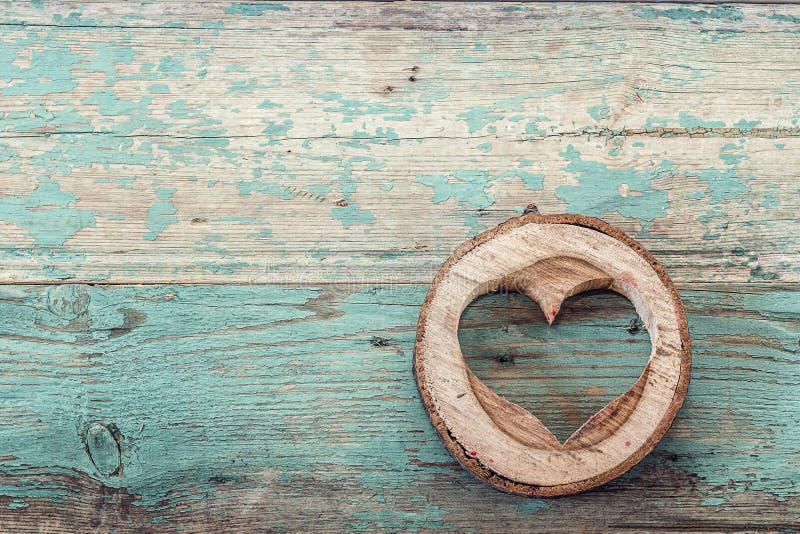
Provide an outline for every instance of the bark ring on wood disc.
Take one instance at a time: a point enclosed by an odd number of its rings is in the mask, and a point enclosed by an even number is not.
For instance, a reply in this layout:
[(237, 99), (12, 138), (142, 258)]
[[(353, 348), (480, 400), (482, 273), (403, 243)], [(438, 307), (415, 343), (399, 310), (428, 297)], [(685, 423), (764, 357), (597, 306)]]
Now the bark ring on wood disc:
[[(570, 494), (596, 487), (625, 473), (652, 450), (670, 426), (685, 397), (690, 377), (691, 355), (687, 323), (683, 305), (673, 283), (657, 260), (633, 239), (599, 219), (578, 215), (544, 215), (529, 213), (510, 220), (466, 242), (445, 262), (432, 283), (419, 316), (413, 367), (421, 397), (434, 426), (448, 449), (466, 469), (497, 489), (521, 495), (550, 496)], [(565, 298), (590, 289), (608, 289), (629, 298), (650, 333), (652, 352), (640, 377), (630, 389), (591, 417), (562, 444), (534, 415), (494, 393), (470, 372), (461, 351), (457, 335), (461, 313), (476, 297), (491, 291), (517, 291), (536, 301), (551, 324)]]

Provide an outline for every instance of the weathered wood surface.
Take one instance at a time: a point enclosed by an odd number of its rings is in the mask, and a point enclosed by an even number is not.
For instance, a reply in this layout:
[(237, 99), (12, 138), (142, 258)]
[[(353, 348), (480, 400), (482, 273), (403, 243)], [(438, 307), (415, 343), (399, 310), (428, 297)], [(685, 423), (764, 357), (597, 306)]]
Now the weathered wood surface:
[[(201, 531), (234, 526), (256, 529), (470, 530), (499, 531), (685, 528), (700, 530), (798, 528), (800, 485), (797, 455), (800, 371), (797, 364), (800, 306), (795, 288), (750, 284), (682, 288), (694, 344), (694, 375), (684, 409), (655, 452), (626, 475), (597, 490), (567, 499), (536, 500), (502, 494), (477, 481), (450, 458), (429, 423), (409, 370), (419, 308), (427, 286), (304, 287), (250, 286), (0, 286), (0, 373), (2, 473), (2, 522), (20, 527), (118, 529), (145, 525)], [(460, 334), (472, 370), (498, 392), (531, 408), (561, 436), (636, 381), (649, 351), (648, 333), (629, 326), (636, 313), (623, 297), (581, 295), (567, 301), (555, 325), (549, 329), (539, 309), (524, 297), (485, 296), (467, 310)], [(120, 468), (114, 439), (95, 444), (87, 456), (86, 434), (99, 423), (119, 430)]]
[[(800, 529), (799, 285), (800, 279), (800, 6), (783, 5), (312, 3), (47, 2), (3, 3), (0, 15), (0, 432), (0, 531), (71, 532), (282, 530), (592, 531), (669, 529), (790, 531)], [(667, 267), (687, 306), (694, 357), (692, 385), (674, 426), (653, 454), (627, 475), (597, 490), (565, 499), (535, 500), (501, 494), (479, 483), (450, 458), (428, 422), (409, 370), (416, 320), (428, 285), (443, 261), (463, 240), (520, 212), (531, 201), (544, 213), (575, 212), (604, 218), (639, 240)], [(629, 303), (596, 294), (568, 300), (551, 330), (532, 303), (519, 297), (488, 296), (466, 311), (459, 336), (473, 372), (498, 393), (536, 413), (562, 439), (637, 379), (650, 347)]]
[(800, 204), (797, 181), (800, 164), (800, 10), (793, 6), (723, 6), (373, 3), (360, 4), (86, 3), (8, 3), (1, 28), (0, 159), (0, 280), (20, 282), (54, 280), (125, 282), (318, 282), (356, 278), (355, 282), (428, 282), (444, 258), (466, 238), (516, 214), (531, 201), (545, 213), (574, 212), (603, 217), (632, 234), (661, 259), (675, 281), (799, 280), (800, 233), (792, 231)]

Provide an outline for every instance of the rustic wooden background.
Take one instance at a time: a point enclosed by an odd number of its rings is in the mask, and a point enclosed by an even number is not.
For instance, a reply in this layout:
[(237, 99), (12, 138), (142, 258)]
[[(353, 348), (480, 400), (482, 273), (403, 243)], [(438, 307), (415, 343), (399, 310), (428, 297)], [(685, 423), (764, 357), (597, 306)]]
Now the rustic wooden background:
[[(3, 3), (0, 36), (0, 532), (257, 531), (597, 531), (601, 530), (794, 531), (800, 522), (800, 5), (558, 4), (40, 2)], [(530, 202), (546, 213), (575, 212), (605, 218), (639, 240), (662, 261), (684, 297), (694, 347), (693, 378), (684, 408), (657, 450), (628, 474), (591, 493), (541, 501), (502, 494), (476, 481), (449, 457), (427, 420), (410, 371), (418, 311), (433, 274), (460, 242), (517, 214)], [(462, 317), (461, 342), (473, 370), (495, 390), (537, 413), (561, 438), (635, 381), (647, 357), (650, 341), (627, 300), (600, 292), (569, 300), (552, 329), (529, 300), (511, 294), (482, 297)]]

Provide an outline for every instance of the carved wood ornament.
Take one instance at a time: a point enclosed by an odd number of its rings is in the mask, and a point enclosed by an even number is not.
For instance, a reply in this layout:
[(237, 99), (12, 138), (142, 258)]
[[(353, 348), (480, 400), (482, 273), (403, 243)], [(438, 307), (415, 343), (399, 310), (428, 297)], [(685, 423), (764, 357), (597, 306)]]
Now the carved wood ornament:
[[(551, 496), (569, 494), (591, 489), (624, 473), (649, 453), (667, 431), (684, 399), (690, 377), (690, 342), (684, 308), (674, 285), (656, 259), (634, 240), (602, 220), (578, 215), (543, 215), (531, 213), (510, 220), (464, 243), (445, 263), (433, 281), (420, 313), (415, 349), (414, 370), (422, 399), (434, 426), (449, 450), (465, 468), (494, 487), (512, 493), (534, 496)], [(631, 388), (591, 417), (562, 444), (534, 415), (494, 393), (469, 371), (462, 354), (457, 335), (461, 313), (477, 296), (497, 290), (518, 291), (538, 303), (551, 325), (565, 298), (590, 289), (609, 289), (629, 298), (650, 333), (652, 352), (640, 377)]]

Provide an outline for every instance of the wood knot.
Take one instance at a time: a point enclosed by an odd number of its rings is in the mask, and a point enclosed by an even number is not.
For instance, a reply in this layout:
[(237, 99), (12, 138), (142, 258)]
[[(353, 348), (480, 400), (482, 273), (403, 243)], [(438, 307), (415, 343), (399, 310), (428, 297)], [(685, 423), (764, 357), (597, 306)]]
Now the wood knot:
[(106, 424), (96, 423), (85, 430), (83, 440), (88, 457), (99, 473), (105, 476), (122, 476), (122, 435), (117, 426), (113, 423)]
[(87, 313), (90, 300), (90, 289), (85, 285), (71, 284), (51, 286), (48, 290), (47, 295), (47, 307), (50, 312), (69, 321), (71, 321)]

